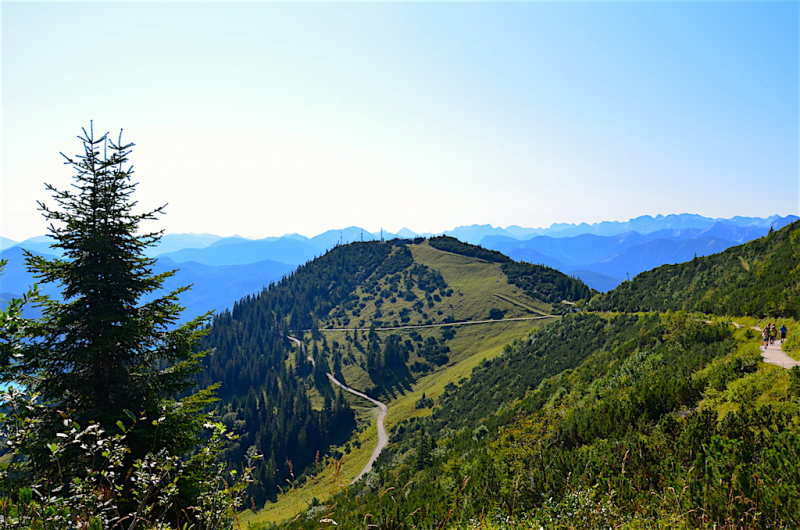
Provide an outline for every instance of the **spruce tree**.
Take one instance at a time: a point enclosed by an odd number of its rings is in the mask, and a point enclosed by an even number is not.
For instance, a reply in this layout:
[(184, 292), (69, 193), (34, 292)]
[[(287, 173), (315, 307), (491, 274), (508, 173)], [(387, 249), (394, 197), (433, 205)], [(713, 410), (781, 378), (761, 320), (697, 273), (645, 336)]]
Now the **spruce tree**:
[[(142, 300), (161, 288), (164, 280), (174, 273), (153, 274), (154, 259), (144, 256), (144, 250), (158, 242), (163, 231), (139, 234), (140, 224), (162, 214), (164, 206), (142, 213), (135, 213), (133, 170), (127, 163), (133, 144), (122, 143), (122, 131), (116, 144), (105, 135), (95, 139), (92, 127), (81, 136), (83, 153), (72, 158), (62, 155), (75, 172), (72, 189), (60, 190), (46, 183), (57, 205), (51, 207), (39, 201), (40, 210), (50, 223), (49, 232), (64, 257), (50, 260), (27, 252), (28, 269), (41, 281), (60, 285), (63, 300), (44, 299), (42, 318), (14, 367), (17, 379), (39, 394), (49, 413), (49, 423), (55, 430), (62, 414), (69, 414), (79, 422), (96, 421), (111, 431), (119, 420), (129, 426), (134, 418), (146, 417), (129, 436), (133, 459), (157, 448), (179, 454), (194, 445), (202, 416), (196, 412), (212, 398), (209, 390), (175, 400), (192, 385), (191, 376), (201, 368), (195, 348), (205, 316), (178, 327), (181, 308), (177, 297), (186, 287), (146, 302)], [(42, 432), (43, 443), (50, 436)]]

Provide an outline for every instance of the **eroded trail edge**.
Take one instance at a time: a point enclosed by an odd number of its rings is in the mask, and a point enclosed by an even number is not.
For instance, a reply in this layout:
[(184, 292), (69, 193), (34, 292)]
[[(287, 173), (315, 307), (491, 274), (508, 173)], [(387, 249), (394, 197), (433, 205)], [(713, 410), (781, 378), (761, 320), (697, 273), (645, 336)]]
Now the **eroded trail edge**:
[[(388, 413), (388, 409), (387, 405), (361, 392), (351, 388), (339, 381), (330, 373), (325, 373), (330, 381), (341, 388), (345, 391), (369, 401), (378, 407), (380, 411), (377, 419), (378, 442), (368, 462), (351, 484), (356, 482), (361, 479), (364, 475), (370, 472), (375, 462), (388, 443), (388, 434), (385, 428), (385, 420)], [(288, 339), (296, 343), (308, 360), (314, 365), (316, 361), (308, 354), (303, 342), (295, 337), (287, 336)]]

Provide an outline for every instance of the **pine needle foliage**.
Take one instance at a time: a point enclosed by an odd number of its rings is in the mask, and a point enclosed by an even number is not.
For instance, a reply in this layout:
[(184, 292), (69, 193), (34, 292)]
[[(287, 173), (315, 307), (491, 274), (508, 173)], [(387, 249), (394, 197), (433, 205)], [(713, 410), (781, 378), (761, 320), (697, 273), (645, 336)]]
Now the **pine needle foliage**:
[[(80, 137), (84, 153), (71, 157), (61, 154), (75, 172), (72, 189), (60, 190), (48, 184), (56, 206), (38, 203), (43, 215), (50, 222), (49, 231), (63, 257), (49, 260), (26, 252), (28, 269), (42, 282), (60, 284), (63, 301), (41, 298), (43, 318), (31, 328), (27, 343), (9, 366), (5, 378), (18, 381), (42, 397), (51, 433), (66, 412), (82, 425), (94, 420), (106, 428), (115, 429), (118, 421), (130, 423), (130, 418), (146, 416), (153, 420), (149, 428), (138, 429), (137, 439), (129, 439), (132, 459), (156, 448), (164, 448), (176, 455), (194, 446), (201, 416), (194, 414), (212, 399), (210, 391), (201, 391), (178, 402), (173, 398), (191, 386), (190, 376), (202, 367), (194, 346), (202, 334), (203, 317), (176, 328), (181, 308), (177, 298), (188, 286), (144, 303), (175, 271), (153, 275), (154, 259), (145, 257), (144, 250), (158, 241), (163, 231), (139, 234), (140, 224), (163, 213), (164, 206), (142, 213), (135, 213), (133, 168), (127, 164), (133, 144), (110, 140), (107, 133), (96, 138), (92, 127)], [(43, 443), (50, 434), (42, 432)]]

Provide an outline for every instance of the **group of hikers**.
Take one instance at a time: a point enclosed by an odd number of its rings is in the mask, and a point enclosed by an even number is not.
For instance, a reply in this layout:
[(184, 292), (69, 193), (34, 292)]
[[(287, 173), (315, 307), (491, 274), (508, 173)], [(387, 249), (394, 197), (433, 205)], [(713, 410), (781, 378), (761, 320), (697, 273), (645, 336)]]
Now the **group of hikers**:
[(778, 332), (780, 335), (780, 341), (782, 345), (786, 339), (787, 329), (784, 323), (778, 330), (775, 323), (771, 323), (765, 327), (762, 331), (762, 335), (765, 349), (770, 345), (774, 344), (778, 337)]

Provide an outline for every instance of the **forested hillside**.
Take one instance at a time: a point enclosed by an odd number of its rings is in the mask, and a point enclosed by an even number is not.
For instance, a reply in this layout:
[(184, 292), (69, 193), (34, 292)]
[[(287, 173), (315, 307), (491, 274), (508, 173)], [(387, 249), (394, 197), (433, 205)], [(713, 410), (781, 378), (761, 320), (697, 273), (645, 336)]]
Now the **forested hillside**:
[[(758, 333), (751, 327), (772, 315), (796, 315), (798, 241), (796, 224), (721, 254), (651, 271), (607, 295), (598, 295), (588, 305), (603, 312), (585, 311), (568, 315), (510, 342), (499, 355), (475, 365), (472, 373), (415, 402), (420, 412), (394, 424), (389, 444), (371, 473), (342, 492), (316, 503), (287, 528), (318, 528), (322, 521), (348, 528), (485, 528), (489, 529), (524, 528), (797, 528), (800, 521), (800, 370), (762, 363)], [(498, 271), (507, 264), (499, 255), (439, 237), (428, 247), (461, 257), (479, 258)], [(785, 318), (791, 337), (798, 332), (798, 320)], [(720, 315), (755, 314), (758, 318), (739, 316), (737, 325)], [(390, 341), (402, 346), (402, 337)], [(423, 257), (422, 248), (411, 253)]]
[[(453, 257), (420, 239), (413, 242), (403, 241), (354, 243), (337, 247), (300, 268), (289, 277), (258, 294), (246, 298), (215, 318), (201, 346), (213, 352), (203, 360), (207, 368), (199, 381), (203, 386), (221, 382), (217, 412), (225, 424), (242, 437), (228, 452), (228, 459), (240, 466), (250, 461), (255, 467), (255, 482), (249, 487), (255, 506), (274, 499), (288, 480), (297, 484), (305, 479), (304, 471), (327, 454), (342, 456), (332, 449), (348, 441), (358, 423), (352, 404), (354, 397), (346, 397), (325, 376), (328, 371), (344, 382), (375, 397), (391, 397), (408, 391), (419, 376), (447, 369), (447, 365), (465, 356), (449, 347), (457, 333), (455, 329), (425, 331), (403, 330), (404, 326), (423, 326), (510, 317), (540, 318), (551, 310), (552, 303), (589, 297), (590, 291), (580, 282), (551, 269), (527, 264), (513, 268), (513, 278), (478, 256), (482, 249), (459, 243), (460, 253)], [(287, 336), (306, 338), (314, 365), (287, 340)], [(475, 249), (473, 258), (462, 256), (465, 250)], [(251, 460), (255, 454), (263, 454), (263, 460)]]
[(800, 318), (800, 220), (761, 238), (729, 249), (721, 253), (677, 265), (666, 265), (640, 275), (609, 293), (594, 298), (588, 307), (594, 310), (650, 311), (685, 310), (724, 315), (751, 315)]

